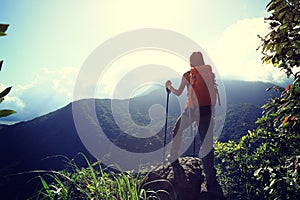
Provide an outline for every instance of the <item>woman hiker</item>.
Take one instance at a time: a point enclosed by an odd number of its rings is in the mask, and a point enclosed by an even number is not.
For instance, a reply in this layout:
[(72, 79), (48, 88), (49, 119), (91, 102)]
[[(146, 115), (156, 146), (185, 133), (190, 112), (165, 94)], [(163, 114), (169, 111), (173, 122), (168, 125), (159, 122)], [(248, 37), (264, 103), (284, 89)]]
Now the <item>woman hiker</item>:
[(174, 88), (170, 80), (166, 81), (165, 85), (174, 95), (180, 96), (186, 86), (187, 89), (188, 97), (185, 110), (177, 120), (174, 127), (173, 132), (172, 130), (173, 138), (169, 161), (174, 161), (173, 166), (179, 165), (178, 156), (178, 152), (180, 148), (183, 131), (192, 123), (196, 121), (198, 126), (198, 131), (200, 135), (200, 144), (202, 148), (206, 148), (207, 155), (202, 158), (203, 166), (206, 178), (207, 188), (208, 192), (213, 194), (217, 198), (222, 198), (223, 194), (222, 190), (216, 178), (216, 170), (214, 166), (213, 134), (213, 128), (208, 127), (214, 125), (214, 114), (214, 108), (218, 94), (215, 83), (214, 75), (210, 66), (204, 63), (202, 52), (193, 52), (190, 57), (190, 65), (191, 69), (183, 74), (178, 90)]

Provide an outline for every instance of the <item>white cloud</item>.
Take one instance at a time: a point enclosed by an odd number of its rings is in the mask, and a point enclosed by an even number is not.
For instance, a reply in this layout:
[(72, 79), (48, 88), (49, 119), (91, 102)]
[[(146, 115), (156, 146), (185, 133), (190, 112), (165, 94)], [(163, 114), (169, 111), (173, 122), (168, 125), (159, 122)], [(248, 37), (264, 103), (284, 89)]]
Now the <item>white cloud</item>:
[(222, 34), (221, 38), (218, 40), (214, 46), (209, 46), (207, 50), (208, 50), (209, 54), (213, 59), (217, 67), (220, 74), (223, 78), (230, 79), (236, 79), (252, 81), (263, 81), (277, 83), (281, 83), (285, 81), (285, 74), (281, 72), (277, 69), (271, 66), (262, 65), (261, 59), (262, 55), (259, 50), (255, 51), (260, 44), (260, 40), (257, 35), (265, 36), (269, 32), (268, 27), (263, 18), (252, 18), (250, 19), (246, 19), (240, 20), (226, 28)]
[[(5, 118), (9, 121), (12, 120), (27, 120), (32, 118), (38, 116), (45, 114), (58, 108), (63, 106), (72, 101), (72, 94), (78, 70), (77, 68), (66, 67), (59, 70), (52, 70), (48, 68), (42, 68), (38, 73), (35, 78), (32, 82), (25, 85), (21, 85), (13, 86), (12, 90), (1, 105), (1, 108), (8, 108), (16, 110), (17, 114)], [(0, 89), (6, 88), (4, 85), (0, 85)]]
[[(11, 90), (11, 91), (8, 95), (4, 97), (4, 100), (1, 105), (1, 109), (4, 108), (9, 109), (7, 108), (11, 108), (7, 106), (11, 105), (14, 105), (19, 108), (22, 109), (26, 106), (25, 105), (19, 98), (15, 96), (11, 96), (11, 94), (13, 90)], [(0, 84), (0, 90), (1, 92), (7, 87), (2, 84)]]

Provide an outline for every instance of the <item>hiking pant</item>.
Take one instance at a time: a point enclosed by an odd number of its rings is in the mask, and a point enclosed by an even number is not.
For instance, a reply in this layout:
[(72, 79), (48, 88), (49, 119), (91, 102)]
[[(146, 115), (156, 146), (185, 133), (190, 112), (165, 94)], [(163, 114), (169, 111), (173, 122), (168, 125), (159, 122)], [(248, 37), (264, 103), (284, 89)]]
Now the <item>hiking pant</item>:
[(202, 159), (204, 172), (206, 176), (207, 185), (215, 185), (217, 181), (216, 180), (216, 170), (214, 166), (214, 161), (213, 138), (213, 131), (214, 121), (212, 121), (210, 129), (209, 126), (211, 120), (215, 120), (212, 118), (214, 110), (212, 106), (205, 106), (195, 109), (186, 109), (182, 114), (177, 120), (174, 128), (172, 133), (173, 137), (171, 151), (171, 160), (174, 161), (178, 156), (178, 152), (180, 148), (181, 144), (182, 136), (184, 130), (189, 127), (192, 123), (196, 121), (198, 128), (198, 132), (200, 135), (200, 142), (201, 148), (204, 153)]

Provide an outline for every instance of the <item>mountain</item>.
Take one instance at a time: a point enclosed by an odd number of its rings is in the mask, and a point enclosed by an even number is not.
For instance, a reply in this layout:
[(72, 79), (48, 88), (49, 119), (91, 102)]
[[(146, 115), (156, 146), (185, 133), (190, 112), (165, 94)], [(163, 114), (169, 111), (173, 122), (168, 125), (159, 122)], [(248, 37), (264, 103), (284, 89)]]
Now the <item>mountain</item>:
[(262, 111), (261, 106), (265, 104), (271, 97), (279, 96), (281, 94), (273, 89), (266, 91), (267, 89), (276, 86), (271, 83), (259, 82), (255, 82), (226, 80), (224, 83), (226, 93), (227, 103), (226, 117), (222, 133), (218, 139), (220, 141), (224, 142), (230, 140), (238, 141), (242, 136), (246, 134), (248, 130), (252, 130), (256, 128), (255, 122), (257, 118), (261, 116)]
[(226, 93), (227, 101), (228, 104), (233, 104), (246, 103), (260, 107), (271, 97), (278, 96), (278, 92), (271, 90), (267, 92), (266, 90), (267, 88), (271, 88), (276, 85), (271, 83), (259, 82), (242, 81), (226, 80), (224, 83)]
[[(6, 125), (0, 126), (0, 155), (1, 159), (0, 168), (0, 193), (8, 197), (14, 197), (22, 199), (31, 194), (33, 189), (39, 181), (36, 179), (30, 180), (38, 174), (31, 173), (19, 174), (26, 171), (42, 169), (48, 169), (59, 170), (67, 167), (66, 159), (63, 156), (70, 158), (74, 158), (79, 152), (83, 152), (92, 162), (97, 160), (87, 151), (77, 133), (73, 118), (72, 109), (72, 105), (80, 103), (84, 108), (81, 116), (90, 117), (83, 112), (89, 110), (88, 106), (91, 101), (95, 101), (96, 114), (98, 122), (90, 120), (90, 124), (99, 123), (106, 135), (115, 145), (132, 152), (151, 152), (161, 148), (163, 144), (164, 129), (159, 130), (158, 134), (147, 138), (136, 138), (123, 132), (118, 126), (112, 115), (111, 103), (114, 101), (125, 105), (129, 104), (129, 110), (132, 119), (135, 123), (143, 126), (149, 124), (151, 120), (148, 111), (152, 105), (159, 104), (165, 107), (166, 95), (164, 89), (152, 91), (146, 95), (133, 98), (128, 100), (92, 99), (86, 99), (71, 103), (64, 107), (53, 112), (26, 122), (22, 122), (14, 125)], [(225, 85), (227, 97), (227, 116), (220, 140), (225, 141), (229, 139), (237, 140), (250, 129), (255, 128), (254, 121), (259, 117), (261, 112), (260, 107), (270, 95), (265, 89), (274, 85), (260, 82), (228, 81)], [(175, 122), (181, 111), (180, 107), (180, 103), (174, 95), (171, 95), (169, 109), (168, 138), (166, 140), (171, 141), (171, 131)], [(77, 158), (78, 166), (85, 166), (84, 160)], [(129, 124), (126, 129), (130, 131), (136, 131), (134, 126)], [(122, 121), (123, 114), (122, 109), (116, 111), (118, 116), (121, 116)], [(143, 134), (137, 131), (137, 134)]]
[(252, 130), (256, 128), (257, 127), (255, 123), (257, 119), (257, 118), (261, 116), (262, 110), (260, 107), (247, 103), (241, 103), (239, 104), (230, 104), (227, 106), (226, 117), (223, 129), (222, 128), (222, 133), (218, 139), (218, 141), (225, 142), (229, 140), (237, 141), (250, 130)]

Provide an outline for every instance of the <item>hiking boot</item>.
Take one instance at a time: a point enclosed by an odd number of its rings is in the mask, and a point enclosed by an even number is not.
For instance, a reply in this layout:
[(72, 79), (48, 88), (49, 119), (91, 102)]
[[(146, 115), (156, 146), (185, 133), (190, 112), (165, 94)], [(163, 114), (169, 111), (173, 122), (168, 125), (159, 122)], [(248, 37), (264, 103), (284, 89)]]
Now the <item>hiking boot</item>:
[(215, 184), (207, 185), (207, 192), (210, 193), (210, 194), (213, 198), (215, 200), (225, 200), (226, 198), (224, 196), (223, 191), (221, 187), (218, 182), (213, 183)]
[(171, 163), (172, 167), (175, 168), (179, 167), (180, 165), (179, 160), (177, 158), (175, 161)]

